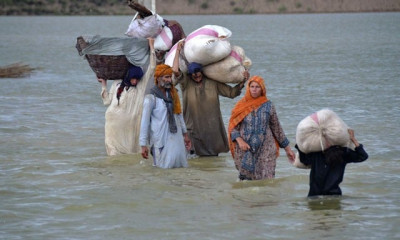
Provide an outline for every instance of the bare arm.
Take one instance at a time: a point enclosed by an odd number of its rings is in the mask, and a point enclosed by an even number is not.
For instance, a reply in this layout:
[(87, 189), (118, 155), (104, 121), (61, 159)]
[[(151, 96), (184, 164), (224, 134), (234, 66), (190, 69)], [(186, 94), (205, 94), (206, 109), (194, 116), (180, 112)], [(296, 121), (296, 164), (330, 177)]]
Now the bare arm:
[(109, 93), (107, 89), (107, 80), (100, 78), (98, 78), (98, 82), (100, 82), (102, 87), (101, 95), (103, 102), (104, 105), (108, 105), (111, 104), (112, 98), (112, 92)]
[(173, 73), (173, 85), (177, 85), (179, 83), (181, 84), (181, 88), (183, 91), (186, 87), (187, 79), (183, 72), (179, 69), (180, 63), (179, 64), (179, 59), (181, 51), (184, 46), (184, 40), (182, 40), (177, 43), (177, 47), (176, 49), (172, 67)]
[(179, 56), (184, 44), (184, 42), (183, 40), (178, 42), (177, 47), (174, 58), (173, 63), (172, 69), (175, 76), (178, 77), (181, 73), (179, 69)]
[(356, 148), (357, 147), (360, 145), (359, 143), (355, 137), (354, 130), (350, 129), (348, 129), (348, 132), (350, 136), (350, 140), (352, 141)]
[(348, 129), (349, 134), (350, 136), (350, 140), (354, 143), (355, 147), (355, 149), (354, 151), (349, 149), (347, 150), (345, 160), (347, 163), (354, 162), (362, 162), (368, 159), (368, 155), (366, 151), (364, 150), (363, 145), (359, 143), (355, 137), (354, 132), (354, 130)]

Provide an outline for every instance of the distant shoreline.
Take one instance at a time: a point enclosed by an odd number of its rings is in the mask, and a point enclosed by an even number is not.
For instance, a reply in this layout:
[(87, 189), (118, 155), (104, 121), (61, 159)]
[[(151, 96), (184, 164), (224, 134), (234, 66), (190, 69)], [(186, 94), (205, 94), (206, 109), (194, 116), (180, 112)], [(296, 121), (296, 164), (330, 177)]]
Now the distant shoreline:
[[(290, 14), (313, 13), (348, 13), (371, 12), (400, 12), (400, 0), (209, 0), (205, 1), (201, 0), (156, 0), (156, 12), (161, 15), (221, 15), (244, 14)], [(7, 16), (87, 16), (110, 15), (132, 15), (136, 12), (127, 5), (126, 0), (114, 1), (110, 1), (104, 0), (95, 4), (93, 1), (85, 0), (77, 1), (60, 1), (42, 0), (33, 5), (31, 1), (27, 0), (14, 3), (16, 1), (7, 1), (0, 4), (0, 15)]]

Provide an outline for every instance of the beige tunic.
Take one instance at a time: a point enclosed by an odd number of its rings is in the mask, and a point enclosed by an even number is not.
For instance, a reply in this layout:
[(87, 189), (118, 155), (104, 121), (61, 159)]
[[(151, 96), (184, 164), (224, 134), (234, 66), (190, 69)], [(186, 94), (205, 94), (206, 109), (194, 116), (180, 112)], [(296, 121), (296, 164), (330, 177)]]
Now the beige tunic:
[(222, 152), (228, 152), (229, 149), (227, 136), (220, 109), (219, 95), (226, 97), (233, 98), (241, 94), (240, 83), (234, 87), (229, 86), (229, 85), (208, 79), (203, 75), (202, 83), (197, 83), (191, 79), (189, 75), (183, 74), (178, 80), (182, 89), (183, 107), (184, 119), (196, 154), (200, 156), (215, 156)]
[(137, 85), (136, 87), (130, 87), (127, 91), (125, 88), (121, 94), (118, 105), (117, 90), (122, 80), (114, 80), (109, 92), (103, 86), (101, 95), (103, 100), (104, 105), (108, 105), (105, 115), (105, 143), (107, 154), (111, 156), (113, 155), (139, 153), (141, 149), (139, 145), (139, 139), (142, 110), (146, 87), (153, 81), (154, 70), (156, 65), (155, 60), (155, 54), (153, 50), (150, 55), (150, 63), (144, 75)]

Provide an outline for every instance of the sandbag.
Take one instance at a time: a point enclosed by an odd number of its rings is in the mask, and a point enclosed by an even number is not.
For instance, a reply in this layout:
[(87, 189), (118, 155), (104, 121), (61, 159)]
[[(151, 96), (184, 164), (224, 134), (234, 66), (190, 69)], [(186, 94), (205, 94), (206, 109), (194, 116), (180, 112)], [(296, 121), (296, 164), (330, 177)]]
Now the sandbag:
[(243, 71), (250, 69), (252, 63), (250, 59), (245, 56), (245, 51), (239, 46), (233, 46), (230, 55), (219, 61), (215, 63), (211, 63), (203, 68), (203, 72), (208, 78), (224, 83), (238, 83), (243, 81)]
[(296, 142), (300, 150), (305, 153), (315, 152), (322, 151), (330, 147), (330, 146), (337, 145), (345, 147), (354, 148), (354, 144), (351, 143), (349, 134), (347, 129), (349, 128), (337, 114), (331, 110), (327, 109), (323, 109), (316, 112), (300, 121), (297, 127), (296, 134)]
[(162, 50), (165, 51), (169, 50), (172, 46), (173, 38), (173, 34), (170, 28), (166, 26), (165, 26), (155, 39), (154, 44), (154, 48), (158, 50)]
[(188, 62), (196, 62), (201, 64), (204, 66), (218, 61), (228, 56), (231, 52), (232, 48), (230, 43), (228, 39), (232, 34), (230, 30), (226, 28), (220, 26), (214, 25), (206, 25), (189, 34), (185, 39), (184, 52), (186, 58)]
[(141, 38), (155, 38), (162, 30), (164, 22), (162, 18), (159, 15), (155, 14), (141, 19), (134, 18), (131, 22), (125, 34), (126, 35), (130, 37)]

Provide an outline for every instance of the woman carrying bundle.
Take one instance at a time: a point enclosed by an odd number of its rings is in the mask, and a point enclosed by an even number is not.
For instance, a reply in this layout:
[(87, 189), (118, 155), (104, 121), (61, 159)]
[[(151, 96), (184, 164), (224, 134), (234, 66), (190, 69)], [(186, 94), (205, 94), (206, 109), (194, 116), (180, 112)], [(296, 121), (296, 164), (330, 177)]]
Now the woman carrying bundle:
[(320, 195), (342, 195), (342, 192), (339, 186), (343, 180), (345, 168), (347, 163), (355, 162), (363, 162), (368, 158), (368, 154), (364, 151), (363, 145), (359, 143), (355, 137), (354, 130), (348, 129), (350, 139), (355, 146), (355, 150), (352, 150), (346, 147), (342, 147), (337, 145), (331, 146), (323, 151), (304, 153), (299, 149), (298, 145), (295, 146), (299, 153), (300, 162), (311, 167), (310, 176), (310, 187), (308, 197)]
[(122, 81), (118, 80), (114, 81), (109, 91), (107, 91), (107, 83), (105, 79), (98, 78), (98, 80), (102, 85), (102, 90), (101, 95), (104, 105), (108, 105), (105, 115), (105, 143), (107, 154), (111, 156), (113, 155), (140, 153), (141, 149), (139, 145), (140, 124), (144, 97), (146, 88), (150, 79), (152, 79), (156, 65), (154, 47), (154, 39), (149, 38), (150, 56), (150, 63), (144, 73), (141, 67), (131, 65), (125, 77)]

